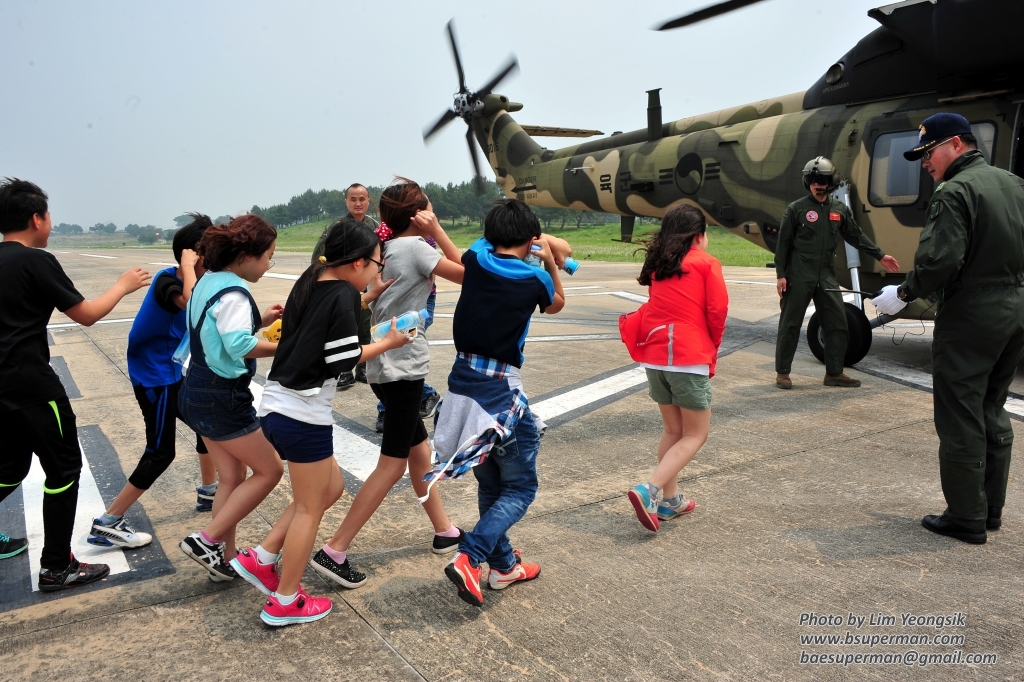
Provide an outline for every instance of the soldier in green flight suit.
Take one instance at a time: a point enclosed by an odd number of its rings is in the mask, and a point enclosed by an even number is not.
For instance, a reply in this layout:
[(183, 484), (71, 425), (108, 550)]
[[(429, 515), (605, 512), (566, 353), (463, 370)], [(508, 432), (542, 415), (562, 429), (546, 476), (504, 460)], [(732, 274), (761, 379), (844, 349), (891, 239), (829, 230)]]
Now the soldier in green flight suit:
[(803, 182), (810, 194), (788, 205), (781, 221), (775, 257), (778, 295), (782, 301), (776, 348), (776, 386), (785, 389), (793, 388), (790, 373), (808, 303), (813, 300), (824, 330), (826, 374), (824, 380), (825, 386), (858, 387), (861, 383), (842, 372), (848, 341), (848, 326), (841, 294), (825, 291), (839, 288), (834, 269), (835, 252), (842, 239), (876, 259), (890, 272), (897, 272), (900, 266), (893, 257), (885, 254), (862, 232), (845, 204), (831, 196), (837, 185), (836, 168), (829, 159), (819, 156), (807, 163), (803, 170)]
[(987, 541), (987, 532), (1000, 528), (1014, 434), (1004, 404), (1019, 362), (1024, 354), (1024, 180), (1004, 170), (987, 165), (967, 120), (958, 114), (939, 113), (924, 120), (918, 146), (904, 155), (909, 160), (922, 159), (922, 166), (938, 183), (930, 205), (912, 270), (902, 285), (885, 287), (873, 301), (878, 311), (896, 315), (910, 301), (937, 293), (939, 300), (932, 346), (934, 422), (939, 441), (940, 479), (948, 509), (941, 515), (925, 515), (921, 525), (933, 532), (978, 545)]

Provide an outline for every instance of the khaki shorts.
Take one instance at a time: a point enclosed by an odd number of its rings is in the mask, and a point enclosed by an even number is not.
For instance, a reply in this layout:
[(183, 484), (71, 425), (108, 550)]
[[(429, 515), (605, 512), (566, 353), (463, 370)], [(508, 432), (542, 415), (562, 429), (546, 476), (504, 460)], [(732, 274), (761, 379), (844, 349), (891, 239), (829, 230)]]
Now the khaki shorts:
[(696, 374), (681, 372), (672, 372), (647, 368), (646, 372), (649, 384), (649, 393), (651, 398), (660, 405), (667, 405), (672, 404), (686, 409), (703, 411), (711, 408), (712, 392), (709, 377)]

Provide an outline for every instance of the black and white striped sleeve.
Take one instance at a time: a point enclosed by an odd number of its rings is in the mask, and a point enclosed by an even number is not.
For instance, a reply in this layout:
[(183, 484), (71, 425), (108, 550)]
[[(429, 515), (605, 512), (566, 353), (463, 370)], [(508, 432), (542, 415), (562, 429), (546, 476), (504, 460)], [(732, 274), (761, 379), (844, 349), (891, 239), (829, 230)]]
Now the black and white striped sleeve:
[(335, 307), (322, 351), (328, 373), (333, 376), (337, 376), (344, 372), (351, 371), (359, 361), (362, 351), (358, 335), (358, 321), (355, 310), (345, 301), (339, 300)]

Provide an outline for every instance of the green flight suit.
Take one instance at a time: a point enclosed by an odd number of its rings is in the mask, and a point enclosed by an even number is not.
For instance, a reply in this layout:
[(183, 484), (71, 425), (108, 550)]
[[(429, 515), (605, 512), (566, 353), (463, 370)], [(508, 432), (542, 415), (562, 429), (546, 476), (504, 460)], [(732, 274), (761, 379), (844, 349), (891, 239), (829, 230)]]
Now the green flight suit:
[(824, 338), (826, 373), (832, 375), (842, 374), (848, 341), (848, 326), (841, 293), (827, 293), (824, 289), (839, 289), (834, 268), (836, 247), (844, 240), (861, 251), (879, 260), (886, 255), (861, 231), (846, 205), (830, 196), (824, 203), (819, 203), (813, 196), (807, 195), (789, 205), (782, 217), (775, 256), (777, 277), (787, 279), (787, 289), (780, 300), (781, 309), (776, 348), (776, 371), (782, 375), (790, 372), (808, 304), (813, 300), (825, 333)]
[(910, 301), (940, 291), (932, 348), (934, 421), (940, 442), (939, 453), (941, 485), (948, 507), (944, 515), (963, 527), (979, 532), (986, 530), (987, 507), (1003, 507), (1014, 433), (1004, 406), (1011, 382), (1024, 352), (1024, 180), (1008, 172), (988, 165), (980, 151), (972, 150), (953, 161), (933, 195), (912, 270), (901, 287)]

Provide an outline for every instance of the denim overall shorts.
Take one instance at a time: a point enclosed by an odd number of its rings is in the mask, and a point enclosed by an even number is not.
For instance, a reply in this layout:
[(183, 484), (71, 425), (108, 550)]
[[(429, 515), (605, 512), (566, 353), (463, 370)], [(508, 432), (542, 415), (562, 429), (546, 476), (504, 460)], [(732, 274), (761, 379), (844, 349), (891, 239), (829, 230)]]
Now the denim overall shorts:
[(234, 291), (244, 292), (249, 300), (252, 312), (254, 334), (263, 324), (257, 305), (249, 292), (242, 286), (231, 286), (218, 292), (210, 298), (203, 310), (197, 326), (193, 328), (190, 315), (188, 319), (190, 341), (191, 361), (178, 396), (178, 410), (182, 420), (198, 434), (211, 441), (225, 441), (240, 437), (260, 429), (260, 422), (253, 405), (253, 397), (249, 388), (251, 377), (256, 373), (256, 359), (246, 359), (248, 374), (232, 379), (222, 377), (208, 367), (200, 337), (200, 333), (208, 311), (224, 294)]

